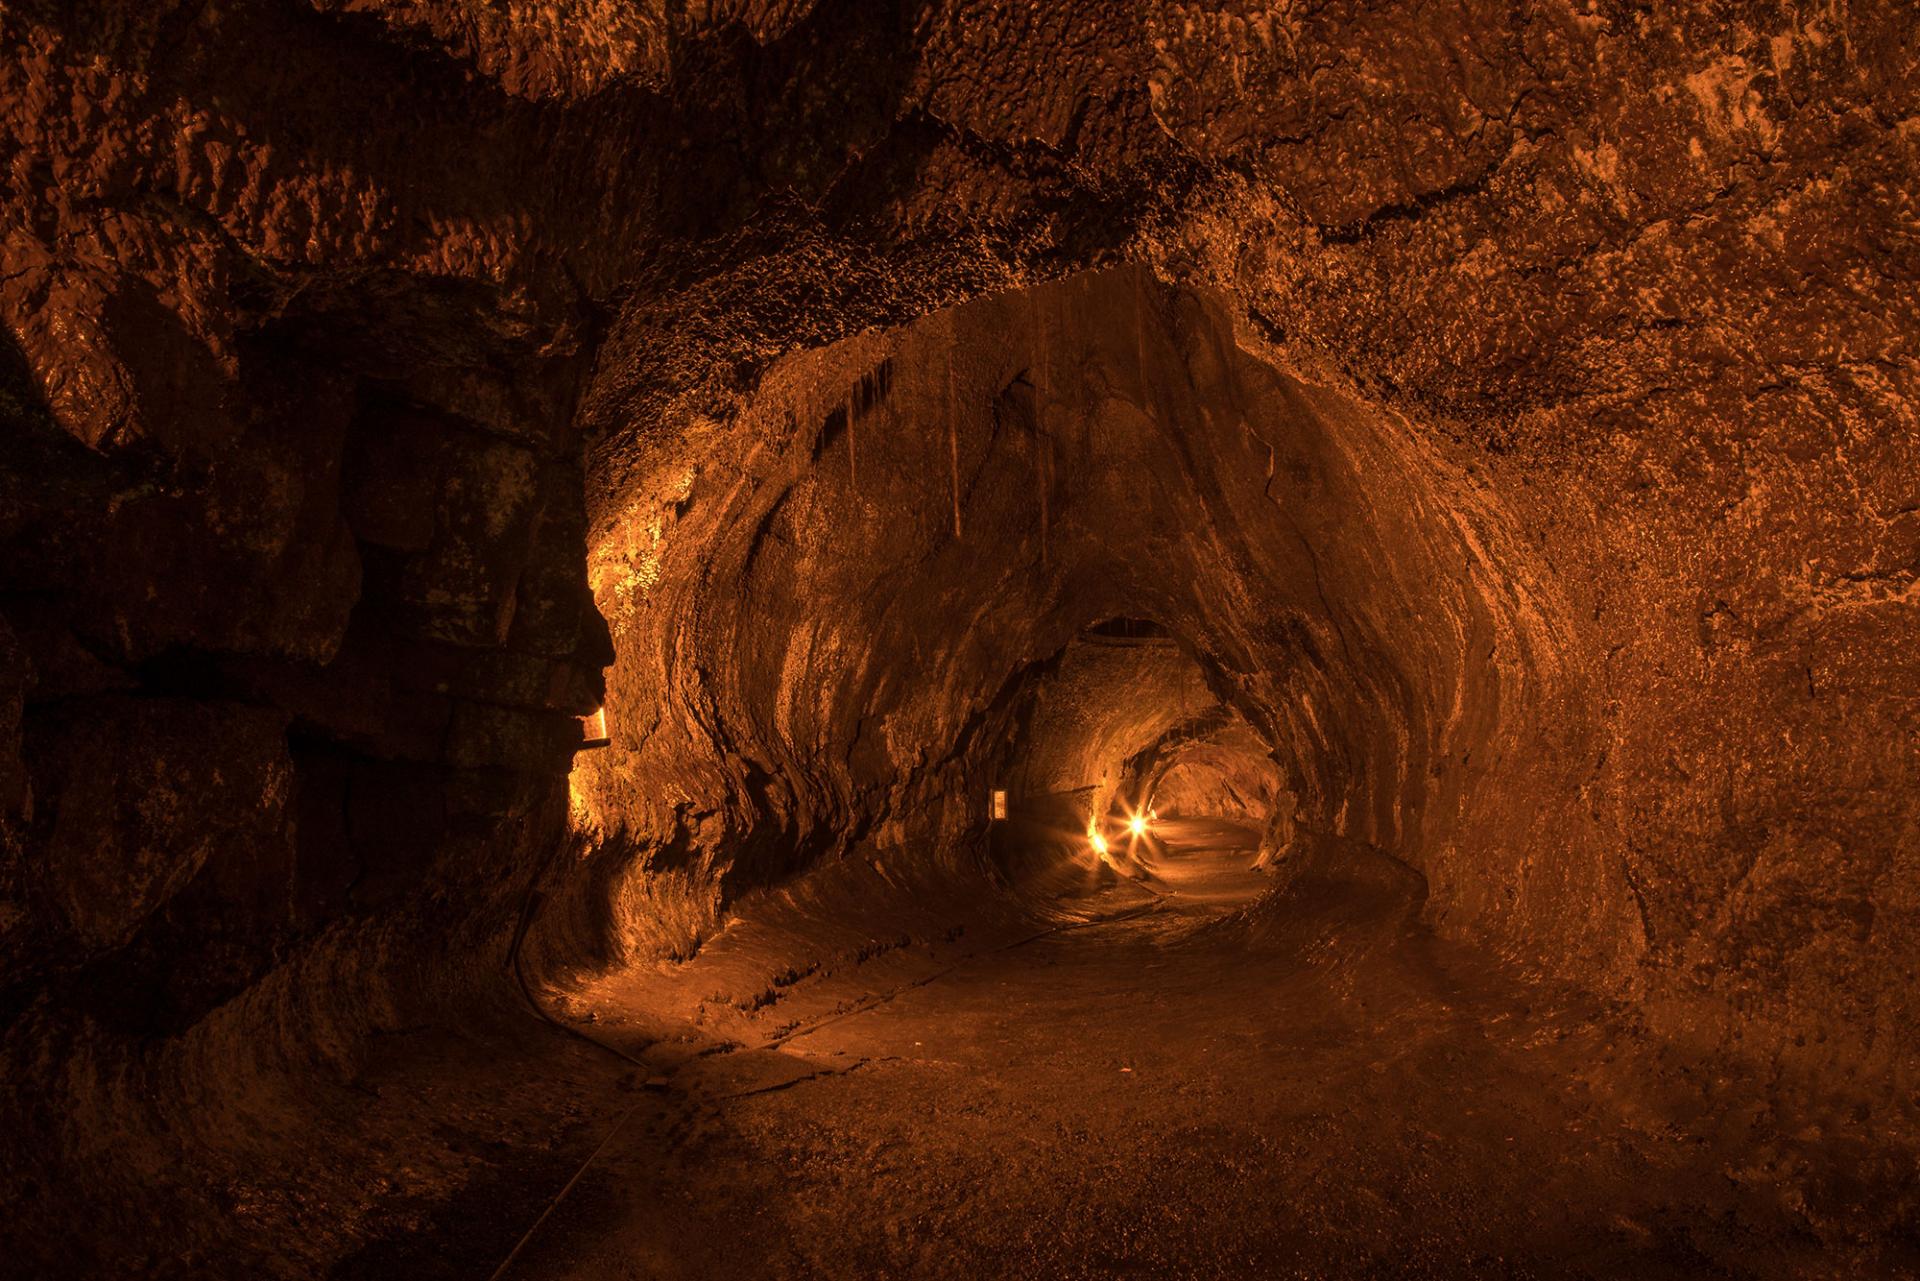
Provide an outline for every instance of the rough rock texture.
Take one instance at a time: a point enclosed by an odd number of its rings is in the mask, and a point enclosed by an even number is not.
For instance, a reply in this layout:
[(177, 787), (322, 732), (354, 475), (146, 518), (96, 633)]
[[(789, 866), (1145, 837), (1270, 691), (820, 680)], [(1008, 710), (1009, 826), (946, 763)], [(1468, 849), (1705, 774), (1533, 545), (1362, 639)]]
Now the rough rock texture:
[[(1914, 50), (1893, 10), (1638, 13), (1543, 6), (1518, 12), (1467, 6), (1440, 15), (1324, 9), (1305, 16), (1150, 6), (1142, 33), (1100, 12), (956, 20), (990, 71), (944, 79), (945, 42), (928, 38), (925, 110), (1007, 160), (990, 200), (976, 171), (940, 151), (920, 167), (921, 184), (985, 222), (1031, 234), (1017, 213), (1050, 212), (1051, 260), (1134, 250), (1170, 277), (1220, 288), (1246, 346), (1342, 402), (1355, 471), (1414, 529), (1446, 526), (1481, 556), (1464, 589), (1540, 629), (1519, 653), (1494, 620), (1470, 643), (1478, 691), (1428, 714), (1553, 726), (1550, 752), (1506, 743), (1454, 762), (1479, 793), (1494, 776), (1511, 824), (1469, 843), (1422, 834), (1442, 922), (1488, 934), (1641, 1000), (1676, 1032), (1751, 1035), (1759, 1047), (1836, 1071), (1906, 1074), (1914, 929), (1913, 591), (1920, 522), (1914, 507)], [(790, 306), (773, 267), (762, 263), (616, 323), (589, 406), (607, 437), (600, 474), (615, 495), (657, 427), (629, 436), (615, 426), (661, 413), (697, 434), (719, 420), (698, 396), (647, 394), (662, 363), (636, 354), (679, 324), (684, 348), (751, 358)], [(1355, 832), (1404, 846), (1400, 813), (1379, 798), (1348, 813)], [(817, 280), (835, 251), (810, 242), (787, 250), (800, 280)], [(1401, 638), (1364, 623), (1345, 639), (1362, 657)], [(1376, 561), (1353, 590), (1391, 599)], [(622, 498), (600, 498), (601, 521), (622, 525)], [(909, 198), (893, 227), (937, 214)], [(828, 292), (850, 323), (871, 312)], [(1347, 731), (1390, 754), (1383, 736)]]
[(1117, 803), (1133, 807), (1144, 801), (1130, 762), (1193, 723), (1225, 714), (1200, 668), (1171, 637), (1117, 638), (1094, 633), (1076, 638), (1033, 686), (1021, 726), (1019, 760), (1009, 779), (1016, 798), (1047, 793), (1086, 792), (1090, 811), (1105, 811)]
[(1253, 825), (1266, 824), (1284, 810), (1286, 823), (1293, 820), (1293, 793), (1284, 776), (1268, 757), (1266, 746), (1251, 726), (1237, 716), (1206, 716), (1184, 723), (1158, 741), (1128, 770), (1139, 782), (1134, 789), (1153, 814), (1174, 817), (1213, 817)]
[[(1346, 395), (1298, 382), (1240, 350), (1219, 304), (1120, 269), (992, 298), (781, 363), (734, 428), (662, 453), (648, 495), (596, 549), (593, 577), (621, 656), (608, 691), (616, 748), (581, 765), (574, 783), (583, 808), (604, 826), (623, 824), (650, 852), (636, 869), (703, 867), (698, 884), (757, 881), (856, 842), (960, 852), (978, 843), (986, 787), (1011, 780), (1017, 793), (1090, 789), (1089, 811), (1106, 812), (1134, 760), (1191, 717), (1223, 704), (1256, 729), (1316, 827), (1385, 846), (1429, 873), (1464, 927), (1518, 944), (1550, 936), (1590, 971), (1633, 967), (1642, 943), (1630, 886), (1575, 796), (1594, 720), (1568, 666), (1566, 606), (1495, 506), (1467, 477)], [(1084, 628), (1125, 613), (1158, 619), (1179, 642), (1103, 650), (1091, 638), (1061, 652)], [(627, 891), (646, 910), (626, 926), (635, 940), (657, 916), (651, 892)], [(768, 847), (793, 863), (754, 865)]]
[[(501, 989), (503, 951), (539, 880), (555, 896), (546, 964), (685, 952), (746, 892), (860, 847), (953, 864), (976, 856), (986, 790), (1014, 768), (1024, 694), (1082, 627), (1121, 614), (1165, 622), (1281, 770), (1302, 824), (1388, 850), (1425, 874), (1437, 925), (1597, 989), (1657, 1029), (1884, 1100), (1912, 1091), (1920, 950), (1920, 413), (1920, 82), (1913, 21), (1900, 5), (1316, 4), (867, 5), (780, 0), (702, 5), (409, 3), (63, 5), (25, 0), (0, 9), (0, 1016), (8, 1125), (35, 1160), (0, 1189), (25, 1223), (77, 1181), (136, 1206), (182, 1126), (208, 1133), (191, 1159), (216, 1168), (237, 1082), (350, 1076), (369, 1036)], [(604, 840), (560, 863), (568, 755), (612, 655), (613, 748), (575, 773), (574, 809)], [(233, 1207), (183, 1179), (165, 1213), (214, 1233)]]

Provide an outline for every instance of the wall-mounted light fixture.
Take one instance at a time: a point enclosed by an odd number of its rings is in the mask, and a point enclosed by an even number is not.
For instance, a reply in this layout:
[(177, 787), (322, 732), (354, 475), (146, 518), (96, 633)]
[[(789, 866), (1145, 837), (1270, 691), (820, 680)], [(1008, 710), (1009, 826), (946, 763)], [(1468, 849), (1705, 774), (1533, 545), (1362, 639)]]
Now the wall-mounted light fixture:
[(990, 819), (998, 821), (1004, 821), (1008, 815), (1007, 792), (1003, 789), (995, 789), (991, 792), (990, 809)]
[(605, 706), (603, 706), (588, 716), (580, 718), (582, 733), (581, 750), (607, 747), (611, 742)]

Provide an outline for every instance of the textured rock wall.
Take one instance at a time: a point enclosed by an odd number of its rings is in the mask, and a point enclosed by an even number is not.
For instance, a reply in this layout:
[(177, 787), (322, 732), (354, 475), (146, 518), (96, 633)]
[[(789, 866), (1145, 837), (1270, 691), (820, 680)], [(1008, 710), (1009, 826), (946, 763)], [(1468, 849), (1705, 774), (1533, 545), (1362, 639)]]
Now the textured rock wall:
[[(219, 1169), (275, 1169), (285, 1156), (232, 1157), (303, 1126), (288, 1072), (350, 1079), (372, 1034), (411, 1025), (497, 974), (498, 947), (565, 819), (564, 780), (581, 712), (597, 703), (607, 641), (584, 584), (583, 450), (571, 413), (583, 364), (572, 310), (534, 306), (487, 232), (441, 220), (440, 205), (491, 181), (412, 143), (445, 124), (428, 71), (295, 10), (240, 16), (200, 7), (113, 10), (23, 6), (1, 12), (0, 109), (6, 123), (5, 272), (0, 274), (0, 636), (6, 657), (0, 759), (0, 1034), (12, 1231), (46, 1230), (63, 1268), (88, 1266), (55, 1226), (79, 1207), (133, 1206), (127, 1230), (86, 1239), (99, 1249), (153, 1249), (152, 1222), (202, 1223)], [(168, 1160), (204, 1176), (165, 1176)]]
[[(1089, 820), (1115, 822), (1151, 805), (1164, 815), (1224, 818), (1257, 826), (1266, 826), (1281, 795), (1292, 796), (1271, 748), (1243, 716), (1216, 696), (1205, 672), (1174, 638), (1128, 639), (1090, 633), (1079, 638), (1030, 682), (1019, 711), (1011, 764), (1004, 777), (1015, 805), (1032, 804), (1049, 794), (1072, 794)], [(1129, 509), (1113, 514), (1122, 523), (1134, 518)]]
[[(1211, 686), (1297, 774), (1287, 789), (1303, 823), (1386, 847), (1427, 874), (1439, 923), (1620, 995), (1637, 997), (1665, 1029), (1710, 1038), (1750, 1035), (1762, 1051), (1902, 1071), (1903, 987), (1911, 827), (1898, 817), (1854, 857), (1824, 842), (1722, 851), (1709, 879), (1743, 888), (1731, 904), (1668, 872), (1688, 829), (1646, 825), (1675, 800), (1638, 762), (1750, 774), (1770, 741), (1724, 737), (1709, 749), (1673, 719), (1702, 709), (1670, 683), (1623, 684), (1622, 653), (1676, 643), (1715, 652), (1702, 631), (1656, 635), (1648, 615), (1596, 613), (1592, 593), (1607, 580), (1661, 590), (1647, 561), (1594, 563), (1619, 532), (1569, 472), (1540, 485), (1506, 447), (1480, 454), (1400, 413), (1279, 374), (1257, 323), (1237, 331), (1208, 301), (1114, 272), (996, 298), (778, 366), (737, 424), (715, 419), (662, 464), (597, 552), (596, 584), (637, 687), (616, 672), (613, 700), (644, 709), (624, 750), (658, 751), (643, 764), (616, 750), (584, 785), (596, 813), (631, 815), (678, 859), (733, 869), (728, 850), (772, 815), (796, 861), (741, 878), (741, 886), (871, 836), (891, 844), (942, 846), (976, 814), (981, 770), (956, 758), (928, 774), (924, 742), (964, 744), (1029, 666), (1055, 652), (1064, 631), (1122, 611), (1166, 620), (1201, 656)], [(734, 816), (704, 837), (655, 806), (690, 762), (738, 755), (687, 812)], [(1886, 687), (1870, 706), (1891, 778), (1912, 765), (1906, 696)], [(1774, 967), (1678, 959), (1661, 921), (1684, 924), (1693, 958), (1746, 937)], [(1859, 823), (1907, 804), (1866, 774), (1858, 782)], [(1843, 892), (1767, 861), (1837, 857)], [(1813, 991), (1845, 991), (1853, 1008), (1844, 1023), (1814, 1013)], [(780, 797), (756, 817), (727, 807), (753, 787)], [(1757, 698), (1762, 671), (1719, 670)], [(1855, 881), (1857, 858), (1883, 870)], [(899, 779), (944, 780), (919, 793)], [(1565, 504), (1591, 504), (1575, 526)], [(718, 652), (749, 659), (723, 670)]]
[(1223, 818), (1262, 828), (1276, 821), (1289, 829), (1294, 820), (1294, 793), (1287, 773), (1271, 759), (1270, 749), (1239, 715), (1203, 715), (1178, 726), (1129, 763), (1127, 773), (1135, 781), (1131, 786), (1160, 816)]
[[(977, 6), (928, 20), (902, 122), (938, 124), (907, 192), (871, 183), (876, 158), (911, 146), (905, 125), (862, 150), (844, 190), (889, 197), (879, 225), (920, 235), (963, 207), (1007, 238), (979, 245), (989, 262), (1138, 253), (1173, 280), (1209, 282), (1231, 300), (1245, 342), (1313, 384), (1340, 388), (1496, 500), (1530, 555), (1504, 571), (1554, 584), (1581, 631), (1559, 647), (1576, 735), (1515, 789), (1512, 861), (1491, 861), (1477, 842), (1433, 845), (1437, 919), (1534, 954), (1546, 938), (1647, 961), (1579, 969), (1645, 1001), (1665, 1029), (1708, 1036), (1749, 1027), (1753, 1048), (1841, 1071), (1909, 1073), (1915, 880), (1913, 602), (1917, 547), (1914, 330), (1915, 49), (1899, 6), (1698, 8), (1461, 4), (1442, 9), (1151, 5), (1132, 18), (1096, 5), (1042, 16)], [(725, 370), (777, 348), (794, 281), (818, 282), (846, 325), (889, 312), (909, 288), (885, 261), (849, 264), (830, 234), (716, 287), (627, 313), (605, 366), (619, 380), (624, 327)], [(956, 276), (925, 267), (914, 240), (904, 252), (925, 297), (956, 287)], [(1576, 924), (1539, 905), (1585, 899), (1626, 905)], [(624, 401), (667, 410), (689, 397)]]
[[(1221, 696), (1289, 763), (1305, 819), (1403, 853), (1429, 876), (1435, 920), (1633, 999), (1661, 1027), (1861, 1079), (1912, 1079), (1920, 894), (1914, 581), (1920, 573), (1915, 26), (1901, 5), (1348, 4), (928, 5), (881, 14), (857, 3), (60, 5), (27, 0), (0, 9), (0, 326), (0, 956), (11, 1080), (30, 1093), (83, 1046), (106, 1057), (67, 1078), (111, 1102), (71, 1123), (106, 1131), (132, 1098), (165, 1099), (233, 1047), (350, 1046), (363, 1019), (400, 1021), (380, 974), (449, 976), (448, 937), (498, 938), (557, 836), (571, 723), (607, 650), (583, 604), (582, 550), (619, 641), (614, 749), (581, 776), (575, 808), (629, 826), (636, 857), (574, 869), (631, 947), (672, 949), (709, 925), (723, 896), (867, 840), (925, 852), (961, 841), (1012, 732), (1023, 675), (1097, 617), (1151, 612), (1181, 626)], [(949, 304), (1128, 259), (1172, 288), (1120, 273), (936, 316)], [(97, 1085), (158, 1032), (176, 1039), (147, 1090)], [(946, 428), (945, 352), (962, 408)], [(595, 440), (581, 511), (581, 437)]]
[(1151, 804), (1156, 816), (1171, 818), (1219, 818), (1262, 828), (1272, 819), (1276, 790), (1271, 779), (1239, 768), (1239, 755), (1223, 760), (1208, 760), (1196, 752), (1196, 758), (1176, 764), (1157, 784)]
[[(1542, 857), (1526, 806), (1568, 791), (1584, 722), (1557, 655), (1563, 621), (1529, 565), (1485, 497), (1423, 448), (1345, 399), (1301, 385), (1240, 351), (1218, 305), (1121, 269), (991, 298), (779, 364), (747, 412), (668, 449), (594, 556), (592, 576), (620, 655), (608, 688), (615, 743), (575, 772), (581, 809), (605, 827), (623, 823), (647, 852), (634, 867), (734, 892), (856, 845), (950, 859), (976, 852), (988, 785), (1043, 792), (1091, 787), (1101, 809), (1128, 778), (1128, 762), (1211, 704), (1228, 703), (1297, 774), (1301, 802), (1321, 826), (1440, 866), (1458, 842), (1476, 850), (1473, 866), (1453, 869), (1464, 895), (1517, 859)], [(1602, 965), (1634, 959), (1628, 890), (1588, 833), (1562, 822), (1561, 863), (1579, 866), (1531, 889), (1523, 906)], [(1067, 643), (1090, 625), (1125, 613), (1160, 620), (1181, 641), (1138, 646)], [(631, 888), (627, 943), (642, 942), (658, 909), (655, 891)]]
[[(1009, 778), (1017, 795), (1086, 791), (1091, 806), (1100, 807), (1121, 790), (1129, 761), (1187, 721), (1220, 708), (1201, 668), (1171, 638), (1134, 641), (1084, 635), (1068, 647), (1043, 678), (1034, 681), (1022, 722), (1017, 762)], [(1124, 509), (1113, 514), (1117, 521), (1130, 521), (1134, 514)]]

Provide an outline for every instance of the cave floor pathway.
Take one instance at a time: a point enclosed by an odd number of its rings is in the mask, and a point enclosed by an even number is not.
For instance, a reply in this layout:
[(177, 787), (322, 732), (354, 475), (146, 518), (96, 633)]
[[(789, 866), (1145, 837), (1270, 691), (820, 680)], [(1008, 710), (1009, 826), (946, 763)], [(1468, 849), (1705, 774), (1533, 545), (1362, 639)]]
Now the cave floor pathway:
[(1119, 885), (1108, 920), (981, 954), (887, 1000), (789, 1037), (777, 1051), (790, 1070), (750, 1090), (676, 1089), (616, 1133), (513, 1261), (508, 1277), (553, 1279), (799, 1277), (1662, 1277), (1832, 1275), (1835, 1266), (1764, 1178), (1742, 1179), (1760, 1141), (1750, 1110), (1656, 1064), (1578, 1001), (1547, 1002), (1476, 955), (1440, 944), (1379, 893), (1329, 891), (1277, 930), (1248, 930), (1236, 909), (1263, 886), (1244, 844), (1195, 827), (1162, 867), (1158, 900)]

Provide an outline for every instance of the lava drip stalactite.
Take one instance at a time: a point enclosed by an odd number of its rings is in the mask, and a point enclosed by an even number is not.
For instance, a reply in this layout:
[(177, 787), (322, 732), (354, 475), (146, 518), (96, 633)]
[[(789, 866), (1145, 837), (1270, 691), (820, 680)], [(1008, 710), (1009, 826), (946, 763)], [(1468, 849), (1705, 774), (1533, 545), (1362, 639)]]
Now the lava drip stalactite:
[(957, 416), (959, 411), (956, 395), (952, 353), (949, 349), (945, 366), (945, 413), (949, 451), (953, 535), (956, 540), (963, 538), (959, 470), (959, 449)]
[(1040, 304), (1037, 292), (1030, 295), (1029, 323), (1032, 334), (1033, 356), (1036, 378), (1033, 421), (1038, 497), (1040, 556), (1042, 567), (1047, 564), (1050, 533), (1049, 491), (1051, 483), (1051, 437), (1047, 430), (1046, 419), (1049, 395), (1048, 360), (1045, 330), (1041, 322)]
[(857, 495), (859, 491), (856, 449), (856, 418), (855, 397), (849, 392), (845, 407), (847, 426), (847, 451), (849, 488)]

